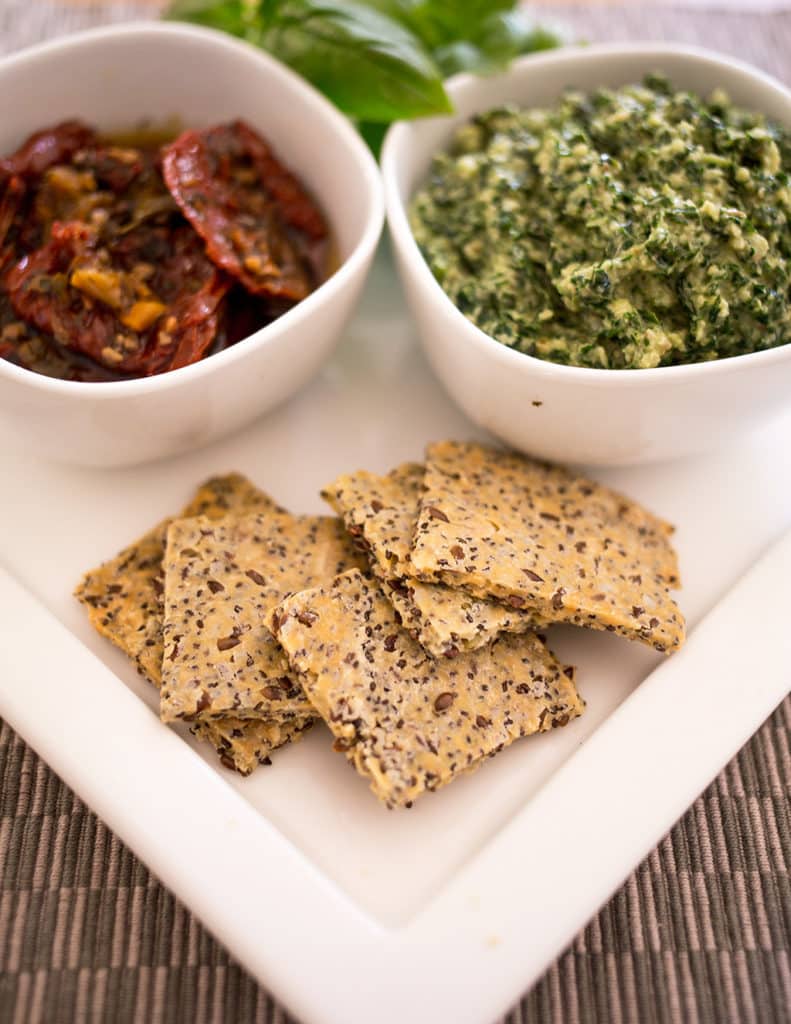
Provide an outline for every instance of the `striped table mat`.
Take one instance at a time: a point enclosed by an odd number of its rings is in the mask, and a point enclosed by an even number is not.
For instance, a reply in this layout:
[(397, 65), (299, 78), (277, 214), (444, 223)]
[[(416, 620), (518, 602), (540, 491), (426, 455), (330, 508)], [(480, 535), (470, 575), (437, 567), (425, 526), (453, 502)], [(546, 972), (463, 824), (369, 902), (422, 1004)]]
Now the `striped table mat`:
[[(791, 833), (789, 813), (791, 698), (787, 699), (540, 981), (507, 1015), (508, 1024), (646, 1024), (672, 1022), (787, 1024), (791, 1019), (791, 881)], [(62, 1024), (85, 1021), (205, 1024), (285, 1024), (290, 1018), (12, 731), (0, 724), (0, 1022)], [(628, 7), (558, 5), (536, 10), (536, 16), (565, 25), (569, 37), (588, 39), (670, 39), (700, 43), (741, 57), (791, 81), (791, 14), (716, 13), (667, 8), (647, 9), (636, 2)], [(40, 0), (0, 0), (0, 51), (7, 52), (48, 37), (100, 23), (146, 15), (151, 4), (54, 4)]]

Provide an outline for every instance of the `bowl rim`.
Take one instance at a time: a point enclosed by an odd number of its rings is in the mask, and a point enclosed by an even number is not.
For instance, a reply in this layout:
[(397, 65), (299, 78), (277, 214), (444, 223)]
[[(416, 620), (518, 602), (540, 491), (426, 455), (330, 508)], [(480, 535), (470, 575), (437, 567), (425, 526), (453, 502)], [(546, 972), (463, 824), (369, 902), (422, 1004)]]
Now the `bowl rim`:
[(0, 359), (0, 377), (23, 387), (79, 399), (87, 398), (105, 400), (119, 397), (132, 398), (178, 388), (246, 357), (253, 347), (261, 349), (285, 331), (307, 326), (324, 305), (331, 302), (363, 268), (377, 244), (383, 227), (385, 213), (383, 185), (375, 158), (349, 119), (306, 80), (274, 57), (248, 43), (213, 29), (181, 23), (140, 20), (89, 29), (25, 48), (0, 59), (0, 72), (65, 51), (99, 47), (109, 40), (138, 37), (143, 42), (155, 37), (174, 40), (196, 39), (249, 61), (257, 62), (262, 71), (283, 83), (316, 111), (319, 116), (331, 121), (339, 143), (350, 149), (359, 169), (368, 209), (360, 236), (348, 255), (332, 274), (309, 295), (275, 320), (232, 346), (190, 365), (156, 375), (117, 381), (79, 382), (50, 377)]
[[(435, 278), (422, 254), (409, 225), (406, 204), (402, 201), (397, 182), (399, 165), (410, 142), (411, 122), (401, 121), (392, 125), (385, 136), (380, 159), (388, 227), (396, 246), (410, 273), (417, 278), (433, 305), (440, 305), (445, 316), (453, 320), (470, 344), (508, 369), (546, 378), (561, 378), (595, 388), (606, 387), (613, 383), (625, 387), (656, 387), (664, 383), (732, 373), (791, 359), (791, 342), (760, 351), (701, 362), (643, 369), (609, 369), (572, 366), (541, 359), (506, 346), (478, 327), (459, 310)], [(791, 121), (791, 89), (775, 77), (744, 61), (698, 46), (662, 42), (634, 42), (589, 44), (583, 47), (567, 46), (518, 58), (504, 72), (484, 78), (465, 72), (449, 78), (445, 84), (451, 100), (497, 78), (507, 80), (534, 69), (538, 75), (547, 66), (604, 63), (611, 59), (640, 56), (653, 59), (686, 58), (689, 62), (736, 70), (749, 79), (771, 89), (788, 107), (789, 125)], [(452, 114), (431, 119), (439, 125), (446, 125), (459, 115)]]

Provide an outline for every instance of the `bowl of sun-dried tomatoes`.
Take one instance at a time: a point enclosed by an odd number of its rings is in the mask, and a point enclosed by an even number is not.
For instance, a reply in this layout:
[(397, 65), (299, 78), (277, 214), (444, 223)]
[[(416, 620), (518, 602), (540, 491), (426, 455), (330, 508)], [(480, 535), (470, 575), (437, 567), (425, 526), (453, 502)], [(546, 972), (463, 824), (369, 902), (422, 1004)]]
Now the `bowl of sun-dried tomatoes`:
[(176, 454), (227, 434), (292, 395), (314, 374), (333, 349), (364, 285), (381, 229), (383, 206), (378, 171), (372, 156), (349, 122), (305, 81), (260, 51), (215, 32), (181, 25), (141, 24), (93, 31), (41, 46), (0, 61), (0, 425), (5, 435), (32, 452), (86, 465), (124, 465)]

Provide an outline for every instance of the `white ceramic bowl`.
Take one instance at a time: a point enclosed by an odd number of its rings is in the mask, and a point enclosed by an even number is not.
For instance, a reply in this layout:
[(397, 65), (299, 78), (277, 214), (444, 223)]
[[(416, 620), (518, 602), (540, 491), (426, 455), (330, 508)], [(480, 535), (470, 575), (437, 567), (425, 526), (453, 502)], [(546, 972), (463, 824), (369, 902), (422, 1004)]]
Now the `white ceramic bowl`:
[(191, 366), (151, 378), (113, 383), (78, 383), (52, 380), (0, 360), (0, 433), (5, 443), (66, 461), (91, 465), (123, 465), (158, 458), (203, 445), (237, 428), (291, 395), (310, 378), (333, 349), (363, 287), (385, 216), (378, 168), (358, 134), (337, 110), (301, 78), (256, 49), (213, 31), (173, 24), (144, 23), (91, 31), (31, 49), (0, 62), (0, 153), (10, 152), (30, 133), (71, 116), (106, 129), (128, 128), (146, 117), (160, 122), (173, 115), (186, 127), (197, 127), (241, 117), (262, 133), (318, 199), (331, 225), (340, 262), (339, 269), (309, 297), (270, 325), (232, 347)]
[(448, 89), (458, 113), (454, 116), (394, 125), (386, 138), (382, 158), (388, 221), (403, 285), (431, 365), (451, 396), (473, 420), (518, 449), (551, 459), (602, 465), (632, 464), (687, 455), (722, 445), (791, 403), (791, 345), (703, 364), (643, 370), (608, 371), (555, 365), (507, 348), (473, 325), (451, 302), (433, 276), (413, 239), (406, 216), (409, 199), (426, 176), (433, 154), (446, 147), (455, 127), (472, 115), (508, 101), (533, 106), (551, 105), (569, 85), (588, 91), (600, 86), (617, 86), (641, 80), (648, 71), (663, 71), (675, 85), (706, 95), (722, 86), (736, 103), (763, 112), (778, 121), (791, 125), (791, 92), (774, 79), (746, 65), (702, 50), (659, 43), (566, 49), (522, 59), (501, 76), (480, 79), (465, 75), (452, 79)]

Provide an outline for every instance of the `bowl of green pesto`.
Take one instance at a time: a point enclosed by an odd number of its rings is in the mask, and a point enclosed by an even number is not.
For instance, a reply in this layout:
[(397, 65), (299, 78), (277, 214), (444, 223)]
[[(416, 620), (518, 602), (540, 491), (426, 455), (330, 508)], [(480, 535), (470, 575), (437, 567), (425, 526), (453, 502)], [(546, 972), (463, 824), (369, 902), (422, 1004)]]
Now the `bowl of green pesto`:
[(472, 419), (519, 448), (549, 457), (608, 464), (669, 458), (713, 447), (785, 406), (791, 393), (791, 94), (783, 84), (737, 61), (696, 49), (651, 44), (580, 48), (524, 58), (503, 75), (485, 79), (460, 76), (448, 85), (456, 116), (394, 127), (386, 140), (382, 161), (391, 234), (399, 270), (430, 361), (446, 388)]

